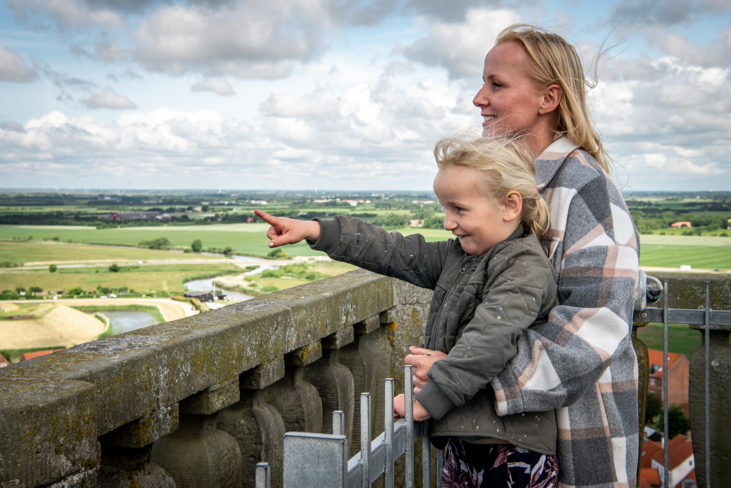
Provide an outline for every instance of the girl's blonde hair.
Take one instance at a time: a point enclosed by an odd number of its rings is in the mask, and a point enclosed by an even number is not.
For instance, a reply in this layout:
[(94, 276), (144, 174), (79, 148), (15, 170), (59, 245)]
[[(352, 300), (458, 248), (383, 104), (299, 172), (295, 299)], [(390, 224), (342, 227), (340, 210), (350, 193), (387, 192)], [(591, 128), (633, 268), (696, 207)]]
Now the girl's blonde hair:
[(522, 198), (521, 220), (533, 234), (540, 238), (547, 234), (550, 225), (549, 208), (538, 192), (535, 180), (535, 165), (530, 155), (516, 139), (503, 136), (490, 136), (471, 139), (459, 137), (446, 137), (437, 142), (434, 149), (434, 156), (440, 169), (455, 165), (468, 167), (481, 171), (485, 177), (480, 187), (485, 189), (486, 196), (501, 199), (511, 191), (517, 191)]
[(558, 123), (555, 139), (565, 136), (592, 155), (606, 171), (610, 171), (609, 159), (598, 134), (592, 126), (586, 102), (586, 86), (594, 86), (586, 80), (580, 58), (575, 48), (559, 35), (527, 24), (517, 24), (505, 28), (497, 37), (496, 44), (511, 41), (517, 41), (523, 46), (532, 62), (532, 68), (529, 74), (534, 81), (543, 88), (556, 83), (564, 90), (557, 111)]

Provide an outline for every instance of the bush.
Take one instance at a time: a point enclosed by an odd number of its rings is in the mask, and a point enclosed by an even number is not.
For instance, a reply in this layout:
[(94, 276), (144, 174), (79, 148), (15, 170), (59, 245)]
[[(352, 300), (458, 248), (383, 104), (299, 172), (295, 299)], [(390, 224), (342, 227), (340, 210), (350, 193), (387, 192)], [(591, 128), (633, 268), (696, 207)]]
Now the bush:
[(171, 243), (167, 237), (163, 237), (161, 238), (155, 239), (147, 241), (141, 241), (138, 243), (138, 247), (145, 247), (151, 249), (161, 249), (166, 248), (171, 246)]
[(198, 239), (195, 239), (191, 244), (191, 250), (196, 253), (201, 252), (202, 248), (202, 241)]
[(108, 269), (111, 272), (119, 272), (120, 268), (116, 263), (111, 265), (110, 265)]
[(51, 264), (49, 267), (49, 272), (53, 273), (57, 271), (57, 266), (55, 264)]

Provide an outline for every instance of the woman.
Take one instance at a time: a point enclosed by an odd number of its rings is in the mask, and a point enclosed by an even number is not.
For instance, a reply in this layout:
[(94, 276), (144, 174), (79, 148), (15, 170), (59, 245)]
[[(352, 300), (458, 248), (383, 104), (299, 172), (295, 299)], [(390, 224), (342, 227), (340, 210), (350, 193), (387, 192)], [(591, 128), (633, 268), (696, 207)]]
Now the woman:
[[(638, 459), (637, 363), (631, 340), (631, 320), (639, 258), (639, 239), (621, 194), (607, 175), (608, 161), (600, 139), (590, 124), (585, 98), (585, 78), (578, 54), (562, 37), (530, 26), (521, 25), (505, 28), (484, 60), (483, 85), (473, 100), (483, 116), (483, 134), (521, 135), (536, 162), (538, 188), (551, 210), (551, 232), (542, 242), (554, 267), (560, 304), (551, 311), (548, 323), (527, 331), (519, 339), (517, 356), (489, 383), (494, 388), (498, 416), (557, 409), (559, 480), (562, 485), (595, 487), (635, 485)], [(436, 351), (413, 347), (405, 362), (414, 366), (414, 383), (418, 392), (427, 383), (430, 365), (445, 356)]]

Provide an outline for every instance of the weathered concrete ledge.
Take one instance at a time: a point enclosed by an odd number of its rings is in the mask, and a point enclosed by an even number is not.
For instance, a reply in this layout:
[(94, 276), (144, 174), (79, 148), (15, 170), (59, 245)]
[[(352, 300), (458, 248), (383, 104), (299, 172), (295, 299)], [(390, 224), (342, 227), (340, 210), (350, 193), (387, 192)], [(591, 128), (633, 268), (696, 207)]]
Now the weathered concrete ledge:
[[(393, 349), (397, 347), (402, 358), (405, 347), (419, 339), (430, 293), (365, 271), (355, 271), (333, 279), (324, 280), (191, 317), (119, 335), (0, 369), (0, 486), (36, 486), (62, 482), (72, 486), (102, 486), (103, 461), (114, 449), (129, 449), (143, 452), (137, 467), (148, 464), (149, 446), (163, 437), (179, 430), (183, 421), (197, 415), (212, 415), (232, 405), (255, 405), (255, 392), (285, 381), (287, 389), (301, 390), (305, 383), (298, 372), (307, 366), (335, 362), (330, 352), (349, 346), (366, 347), (359, 336), (379, 335), (391, 342), (384, 352), (388, 371)], [(281, 410), (282, 400), (261, 394), (257, 398)], [(354, 383), (352, 371), (345, 368), (345, 382)], [(355, 369), (360, 369), (357, 351), (350, 359)], [(287, 408), (307, 410), (302, 401)], [(315, 414), (322, 426), (322, 411)]]

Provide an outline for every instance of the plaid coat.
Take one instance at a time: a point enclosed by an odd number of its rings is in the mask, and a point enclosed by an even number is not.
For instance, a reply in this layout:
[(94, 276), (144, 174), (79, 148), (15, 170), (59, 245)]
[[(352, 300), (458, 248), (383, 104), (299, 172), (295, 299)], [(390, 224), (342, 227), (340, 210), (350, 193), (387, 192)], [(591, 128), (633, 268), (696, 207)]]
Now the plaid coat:
[(639, 442), (638, 431), (637, 362), (631, 339), (631, 321), (639, 261), (639, 238), (621, 194), (593, 157), (565, 138), (553, 142), (536, 161), (538, 188), (547, 202), (551, 212), (551, 233), (542, 244), (547, 248), (557, 280), (559, 305), (552, 310), (547, 323), (527, 330), (519, 340), (518, 354), (491, 383), (496, 393), (496, 409), (499, 416), (557, 408), (559, 475), (561, 487), (634, 487), (636, 483)]

